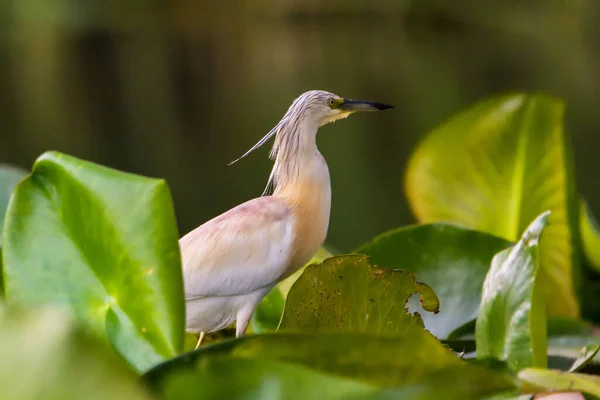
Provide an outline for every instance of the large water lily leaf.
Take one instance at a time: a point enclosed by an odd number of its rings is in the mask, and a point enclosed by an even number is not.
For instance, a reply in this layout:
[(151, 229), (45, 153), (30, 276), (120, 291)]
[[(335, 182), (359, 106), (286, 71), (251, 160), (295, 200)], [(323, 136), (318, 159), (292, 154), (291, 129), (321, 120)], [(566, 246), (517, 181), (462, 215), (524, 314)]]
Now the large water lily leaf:
[(578, 196), (575, 190), (569, 141), (563, 130), (564, 103), (560, 100), (544, 95), (508, 94), (491, 98), (476, 104), (455, 116), (431, 132), (417, 148), (409, 162), (405, 179), (405, 187), (411, 208), (420, 222), (452, 222), (514, 241), (519, 238), (530, 221), (545, 210), (552, 210), (552, 223), (545, 233), (540, 246), (540, 261), (547, 278), (544, 284), (549, 315), (578, 317), (580, 313), (576, 292), (578, 260), (577, 250), (578, 222)]
[(437, 312), (439, 308), (439, 301), (432, 289), (427, 285), (417, 281), (415, 275), (406, 271), (386, 269), (371, 265), (367, 256), (359, 255), (346, 255), (328, 258), (324, 262), (307, 267), (289, 291), (279, 330), (308, 331), (336, 331), (382, 333), (401, 333), (410, 330), (423, 331), (423, 322), (419, 316), (410, 314), (405, 307), (406, 302), (411, 295), (415, 294), (419, 295), (423, 308), (428, 312)]
[(205, 358), (188, 369), (166, 376), (160, 390), (165, 400), (210, 400), (217, 399), (228, 400), (232, 399), (257, 400), (267, 399), (271, 400), (316, 399), (341, 399), (351, 398), (356, 400), (374, 398), (381, 389), (365, 383), (332, 375), (291, 363), (275, 360), (265, 360), (258, 358), (238, 358), (213, 356)]
[(311, 368), (315, 370), (384, 387), (388, 387), (418, 381), (427, 374), (450, 366), (459, 367), (464, 363), (453, 352), (438, 341), (430, 334), (422, 329), (409, 329), (404, 332), (396, 334), (374, 334), (343, 332), (309, 333), (271, 333), (245, 336), (240, 338), (223, 341), (210, 345), (201, 347), (195, 351), (167, 361), (145, 373), (145, 378), (155, 382), (161, 381), (167, 375), (178, 374), (188, 369), (207, 356), (218, 355), (240, 358), (259, 358), (263, 360), (279, 360)]
[(289, 362), (256, 358), (240, 358), (215, 355), (202, 358), (185, 370), (179, 370), (177, 374), (168, 374), (160, 383), (159, 387), (164, 399), (171, 400), (233, 399), (240, 400), (261, 399), (279, 400), (329, 399), (376, 400), (392, 399), (415, 400), (480, 400), (484, 396), (507, 390), (515, 386), (511, 378), (503, 374), (466, 364), (444, 368), (438, 371), (427, 375), (412, 384), (401, 384), (393, 388), (385, 388), (355, 380), (341, 377)]
[(548, 211), (535, 219), (525, 231), (521, 239), (512, 247), (502, 251), (495, 256), (483, 286), (481, 307), (476, 324), (477, 358), (491, 357), (507, 361), (512, 370), (516, 371), (530, 367), (547, 367), (547, 331), (546, 316), (539, 278), (538, 245), (542, 232), (548, 224), (549, 216)]
[[(247, 336), (206, 346), (157, 366), (144, 375), (145, 380), (161, 392), (174, 390), (186, 398), (183, 389), (174, 388), (179, 377), (198, 388), (198, 393), (209, 393), (215, 398), (247, 398), (242, 396), (227, 396), (235, 390), (236, 383), (256, 390), (267, 398), (264, 391), (269, 389), (276, 400), (281, 392), (293, 397), (296, 391), (301, 398), (330, 398), (319, 396), (311, 396), (320, 390), (331, 392), (329, 385), (339, 384), (341, 398), (353, 398), (352, 393), (360, 398), (372, 398), (372, 388), (402, 389), (402, 394), (376, 391), (378, 395), (389, 394), (378, 398), (435, 399), (478, 399), (484, 394), (514, 389), (515, 385), (512, 379), (503, 373), (477, 367), (459, 359), (454, 353), (442, 345), (431, 335), (421, 329), (395, 334), (379, 335), (356, 333), (272, 333)], [(212, 385), (223, 385), (225, 378), (218, 379), (215, 371), (224, 371), (229, 383), (225, 389)], [(311, 387), (305, 388), (298, 385), (309, 375), (315, 379)], [(288, 374), (299, 374), (297, 380), (292, 379)], [(440, 389), (444, 389), (445, 396), (440, 397)], [(240, 370), (236, 365), (249, 367)], [(202, 389), (198, 385), (209, 386)]]
[(427, 329), (440, 339), (448, 338), (455, 330), (472, 321), (477, 317), (481, 298), (481, 288), (492, 259), (497, 252), (508, 247), (511, 243), (501, 238), (451, 225), (441, 224), (425, 224), (400, 228), (380, 235), (370, 242), (356, 249), (354, 253), (369, 255), (372, 263), (381, 267), (405, 270), (416, 274), (419, 280), (432, 288), (440, 301), (440, 313), (425, 313), (421, 315)]
[(149, 392), (140, 384), (138, 378), (114, 352), (107, 343), (99, 341), (77, 327), (68, 316), (55, 310), (40, 309), (24, 312), (20, 310), (7, 310), (0, 306), (0, 351), (2, 358), (0, 365), (0, 398), (20, 400), (77, 400), (85, 398), (89, 400), (112, 399), (147, 400), (152, 399)]
[(6, 301), (21, 306), (55, 305), (67, 310), (79, 321), (100, 337), (107, 338), (114, 346), (139, 372), (181, 352), (183, 342), (184, 318), (183, 288), (178, 243), (178, 235), (170, 193), (164, 181), (120, 172), (55, 152), (48, 152), (37, 160), (30, 175), (17, 186), (8, 209), (5, 223), (4, 272)]

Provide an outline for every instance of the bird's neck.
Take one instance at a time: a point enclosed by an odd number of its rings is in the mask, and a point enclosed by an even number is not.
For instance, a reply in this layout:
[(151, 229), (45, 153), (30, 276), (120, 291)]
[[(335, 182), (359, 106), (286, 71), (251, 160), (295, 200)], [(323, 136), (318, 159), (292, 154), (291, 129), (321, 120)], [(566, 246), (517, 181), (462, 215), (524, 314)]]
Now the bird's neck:
[(298, 160), (298, 167), (297, 172), (292, 175), (281, 175), (277, 176), (273, 195), (287, 199), (296, 202), (302, 201), (308, 197), (323, 197), (323, 201), (329, 201), (330, 193), (330, 177), (328, 167), (323, 157), (316, 148), (310, 156), (305, 156)]
[(330, 179), (328, 167), (323, 157), (318, 150), (316, 143), (316, 136), (318, 128), (316, 124), (305, 123), (293, 125), (300, 126), (294, 130), (287, 130), (285, 135), (277, 137), (274, 149), (275, 161), (271, 175), (271, 182), (274, 186), (274, 195), (290, 199), (302, 197), (301, 192), (310, 191), (313, 195), (329, 193), (330, 187)]
[[(316, 144), (316, 126), (314, 132), (300, 132), (298, 138), (287, 136), (292, 142), (281, 141), (272, 175), (275, 179), (275, 189), (273, 195), (283, 200), (289, 206), (294, 219), (294, 240), (293, 251), (286, 272), (282, 275), (282, 279), (292, 274), (311, 259), (326, 239), (329, 223), (331, 203), (330, 175), (326, 162), (318, 150)], [(292, 148), (291, 152), (281, 150)]]

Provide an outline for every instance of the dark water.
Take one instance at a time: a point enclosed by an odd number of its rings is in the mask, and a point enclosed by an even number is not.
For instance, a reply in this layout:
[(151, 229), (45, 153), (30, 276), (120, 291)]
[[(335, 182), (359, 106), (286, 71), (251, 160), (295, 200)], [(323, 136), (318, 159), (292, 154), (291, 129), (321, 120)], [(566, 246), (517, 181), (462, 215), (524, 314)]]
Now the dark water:
[(45, 150), (53, 149), (127, 171), (166, 178), (170, 185), (182, 234), (222, 211), (263, 192), (271, 165), (266, 148), (230, 167), (225, 164), (243, 153), (276, 124), (296, 96), (309, 89), (325, 89), (344, 96), (393, 104), (398, 108), (391, 112), (356, 115), (321, 129), (317, 142), (331, 169), (333, 197), (329, 244), (347, 251), (383, 230), (414, 222), (404, 196), (402, 182), (406, 159), (423, 134), (459, 110), (482, 97), (508, 90), (540, 91), (564, 98), (568, 104), (566, 122), (574, 144), (579, 190), (588, 198), (596, 214), (600, 214), (599, 150), (600, 146), (600, 28), (600, 7), (596, 1), (470, 1), (458, 2), (426, 1), (303, 1), (295, 0), (243, 2), (144, 1), (6, 0), (0, 4), (0, 160), (27, 167)]

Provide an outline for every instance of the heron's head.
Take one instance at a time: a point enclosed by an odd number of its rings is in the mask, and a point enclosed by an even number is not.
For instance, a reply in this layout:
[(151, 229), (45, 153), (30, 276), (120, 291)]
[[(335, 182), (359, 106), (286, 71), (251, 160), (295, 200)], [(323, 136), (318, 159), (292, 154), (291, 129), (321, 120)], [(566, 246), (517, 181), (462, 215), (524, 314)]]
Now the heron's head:
[(290, 107), (286, 116), (297, 119), (302, 122), (313, 122), (320, 126), (336, 121), (358, 111), (377, 111), (395, 108), (392, 106), (380, 103), (344, 98), (330, 92), (319, 90), (313, 90), (304, 93), (296, 99)]
[(249, 154), (261, 146), (275, 134), (277, 138), (270, 154), (273, 159), (282, 146), (282, 142), (297, 143), (302, 135), (306, 137), (306, 132), (312, 132), (313, 141), (318, 127), (345, 117), (355, 112), (362, 111), (377, 111), (395, 108), (392, 106), (380, 103), (344, 98), (330, 92), (319, 90), (312, 90), (304, 93), (295, 99), (279, 123), (256, 144), (238, 159), (231, 162), (231, 165)]

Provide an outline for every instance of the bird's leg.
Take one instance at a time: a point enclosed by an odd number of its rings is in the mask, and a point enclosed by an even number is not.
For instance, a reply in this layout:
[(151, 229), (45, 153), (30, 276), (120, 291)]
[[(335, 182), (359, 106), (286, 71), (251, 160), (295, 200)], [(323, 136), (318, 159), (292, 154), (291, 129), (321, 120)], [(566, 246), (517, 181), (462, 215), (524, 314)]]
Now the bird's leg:
[(201, 344), (205, 336), (205, 332), (203, 331), (201, 331), (200, 334), (199, 339), (196, 346), (194, 350), (196, 350)]
[(244, 335), (246, 330), (248, 326), (253, 313), (255, 307), (250, 307), (239, 310), (237, 314), (236, 321), (236, 337), (240, 337)]

